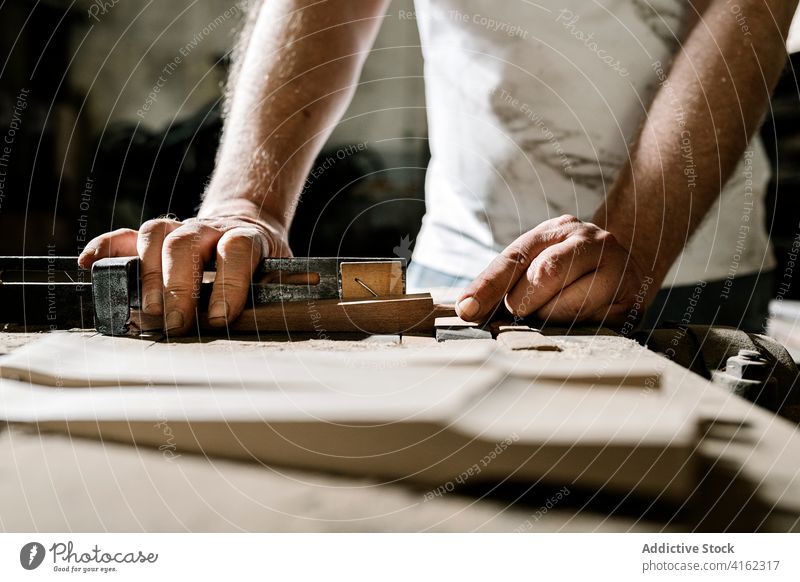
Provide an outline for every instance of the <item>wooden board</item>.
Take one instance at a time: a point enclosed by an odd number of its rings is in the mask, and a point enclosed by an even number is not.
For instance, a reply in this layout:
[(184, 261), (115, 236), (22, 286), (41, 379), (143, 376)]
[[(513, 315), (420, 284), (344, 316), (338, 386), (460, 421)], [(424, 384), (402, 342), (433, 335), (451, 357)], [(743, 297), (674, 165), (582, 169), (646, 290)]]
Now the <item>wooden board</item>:
[[(280, 350), (270, 349), (270, 341), (254, 342), (259, 349), (241, 349), (247, 342), (232, 344), (222, 349), (215, 348), (216, 340), (201, 343), (188, 341), (159, 343), (131, 338), (54, 333), (42, 336), (40, 340), (0, 359), (0, 377), (54, 388), (120, 386), (208, 386), (234, 388), (286, 389), (290, 386), (302, 386), (304, 394), (314, 386), (338, 386), (337, 402), (343, 401), (341, 394), (363, 388), (373, 395), (379, 390), (392, 390), (408, 399), (408, 385), (423, 389), (426, 394), (434, 390), (437, 382), (450, 389), (456, 382), (451, 373), (459, 374), (458, 369), (465, 366), (482, 366), (494, 352), (494, 342), (478, 344), (460, 343), (447, 347), (437, 346), (432, 338), (428, 338), (438, 349), (433, 350), (423, 345), (391, 349), (386, 347), (352, 349), (358, 342), (324, 341), (279, 343)], [(426, 371), (421, 377), (413, 376), (415, 369), (436, 369), (436, 375)], [(375, 386), (374, 373), (392, 371)], [(309, 344), (319, 349), (308, 349)]]
[[(329, 530), (332, 522), (360, 524), (358, 528), (383, 531), (472, 531), (483, 528), (512, 531), (529, 522), (533, 532), (539, 529), (594, 531), (612, 529), (623, 531), (788, 531), (800, 525), (800, 478), (796, 462), (800, 455), (800, 434), (796, 426), (709, 383), (662, 358), (666, 407), (684, 403), (687, 411), (710, 421), (747, 422), (735, 442), (706, 435), (695, 449), (701, 463), (702, 486), (695, 489), (696, 498), (681, 504), (680, 518), (669, 512), (611, 512), (605, 495), (599, 503), (585, 503), (568, 479), (572, 496), (534, 521), (529, 507), (539, 507), (546, 498), (537, 487), (521, 502), (497, 512), (496, 501), (450, 493), (428, 500), (427, 493), (447, 480), (417, 490), (390, 482), (373, 486), (360, 474), (351, 480), (341, 476), (266, 469), (259, 463), (233, 463), (178, 448), (173, 450), (163, 434), (152, 438), (153, 450), (52, 434), (42, 435), (14, 426), (0, 434), (0, 473), (15, 476), (0, 483), (0, 514), (8, 531), (52, 530), (95, 531), (99, 529), (169, 531), (188, 528), (197, 531), (258, 531)], [(626, 343), (622, 338), (596, 336), (596, 331), (588, 336), (559, 337), (563, 353), (522, 352), (522, 356), (548, 359), (591, 348), (594, 359), (603, 357), (604, 348)], [(191, 347), (226, 351), (279, 353), (287, 348), (285, 341), (265, 342), (254, 337), (249, 341), (220, 338)], [(41, 334), (0, 333), (0, 353), (12, 353), (27, 342), (42, 338)], [(431, 351), (448, 349), (432, 337), (404, 336), (402, 342)], [(134, 343), (131, 339), (103, 337), (97, 340), (103, 344)], [(316, 340), (293, 345), (308, 349), (335, 343)], [(131, 442), (131, 433), (108, 434), (104, 437)], [(585, 458), (583, 467), (599, 467), (598, 458)], [(264, 435), (253, 435), (254, 447), (263, 447)], [(193, 438), (198, 443), (207, 436), (203, 427)], [(389, 507), (377, 517), (368, 508)], [(358, 351), (357, 342), (336, 341)], [(497, 463), (493, 462), (479, 477), (487, 476)], [(48, 399), (30, 399), (37, 408)], [(496, 461), (503, 462), (512, 451), (505, 451)], [(236, 446), (246, 452), (247, 446), (240, 441)], [(696, 514), (703, 522), (695, 525)]]
[(435, 327), (438, 329), (447, 329), (452, 330), (456, 329), (473, 328), (478, 327), (477, 323), (464, 320), (457, 316), (453, 316), (451, 317), (437, 317), (435, 320)]
[[(238, 332), (300, 332), (315, 333), (322, 337), (327, 333), (350, 332), (373, 334), (433, 333), (435, 318), (443, 316), (452, 316), (454, 312), (453, 308), (435, 305), (429, 293), (364, 300), (313, 300), (272, 303), (245, 309), (241, 316), (229, 326), (228, 330)], [(161, 318), (146, 315), (137, 310), (131, 314), (131, 324), (137, 330), (158, 330), (164, 328)], [(200, 314), (200, 328), (205, 331), (220, 331), (209, 325), (206, 314)]]
[[(580, 389), (590, 387), (632, 388), (654, 393), (660, 385), (659, 361), (637, 344), (630, 347), (629, 357), (615, 357), (582, 349), (578, 358), (574, 352), (517, 352), (497, 350), (495, 340), (465, 340), (440, 344), (432, 338), (416, 338), (428, 342), (420, 344), (406, 343), (411, 336), (403, 336), (404, 349), (359, 350), (350, 355), (335, 348), (337, 341), (330, 341), (322, 351), (297, 349), (292, 343), (265, 358), (262, 352), (242, 351), (232, 346), (219, 352), (212, 343), (183, 342), (158, 343), (128, 338), (115, 338), (58, 333), (44, 335), (42, 339), (0, 359), (0, 377), (56, 387), (145, 386), (214, 386), (219, 387), (313, 385), (321, 378), (328, 384), (340, 382), (351, 391), (360, 385), (375, 393), (372, 378), (376, 371), (393, 371), (388, 377), (382, 377), (378, 387), (400, 390), (403, 385), (418, 386), (421, 380), (407, 377), (414, 369), (432, 367), (443, 372), (465, 366), (496, 370), (503, 375), (524, 379), (524, 385), (554, 383), (561, 388), (567, 385)], [(455, 380), (436, 376), (442, 385), (451, 389)], [(428, 371), (424, 373), (426, 383), (433, 379)], [(325, 343), (319, 338), (313, 343)]]
[[(513, 436), (492, 440), (484, 440), (435, 423), (376, 423), (260, 422), (213, 422), (191, 423), (169, 420), (169, 435), (177, 450), (204, 456), (251, 461), (277, 466), (330, 471), (337, 474), (407, 482), (434, 488), (458, 479), (464, 471), (488, 458), (495, 459), (470, 478), (471, 483), (562, 484), (567, 483), (576, 488), (596, 489), (680, 503), (695, 486), (695, 461), (691, 454), (696, 445), (687, 426), (676, 426), (676, 434), (666, 445), (643, 443), (634, 446), (595, 442), (535, 444), (516, 442), (496, 453), (499, 447), (513, 440)], [(43, 433), (54, 431), (111, 442), (131, 443), (163, 450), (165, 439), (162, 425), (149, 421), (125, 421), (111, 422), (41, 422), (34, 426)]]
[[(694, 484), (690, 457), (698, 442), (693, 417), (667, 392), (617, 389), (625, 378), (658, 373), (659, 358), (633, 343), (629, 358), (608, 361), (608, 354), (590, 356), (583, 345), (580, 358), (562, 360), (569, 353), (544, 353), (528, 361), (518, 353), (498, 353), (484, 343), (455, 342), (415, 351), (406, 347), (336, 354), (288, 348), (280, 352), (245, 353), (235, 343), (217, 353), (205, 344), (159, 344), (114, 337), (105, 348), (107, 337), (75, 338), (68, 334), (53, 334), (0, 360), (0, 384), (5, 420), (85, 436), (158, 447), (164, 445), (164, 419), (168, 419), (170, 446), (182, 453), (188, 452), (392, 479), (409, 478), (422, 482), (446, 483), (494, 450), (497, 456), (480, 473), (488, 482), (515, 479), (528, 484), (540, 481), (679, 498)], [(44, 381), (49, 374), (51, 386), (33, 385), (5, 378), (24, 380), (26, 369), (30, 380)]]

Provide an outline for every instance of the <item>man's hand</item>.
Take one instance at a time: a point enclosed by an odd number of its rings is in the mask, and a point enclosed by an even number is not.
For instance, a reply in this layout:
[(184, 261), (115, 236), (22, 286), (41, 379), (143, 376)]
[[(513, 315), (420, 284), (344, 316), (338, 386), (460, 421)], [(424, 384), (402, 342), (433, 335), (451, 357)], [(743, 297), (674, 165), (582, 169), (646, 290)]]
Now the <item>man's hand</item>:
[[(619, 325), (626, 319), (631, 308), (642, 299), (638, 294), (646, 281), (651, 290), (659, 288), (612, 234), (591, 223), (583, 222), (572, 216), (562, 216), (542, 223), (513, 242), (471, 283), (455, 306), (459, 316), (468, 321), (482, 321), (491, 314), (502, 300), (514, 317), (524, 317), (533, 314), (542, 319), (562, 323), (585, 321)], [(645, 305), (637, 307), (643, 314)]]
[(304, 183), (318, 153), (346, 109), (356, 87), (363, 63), (374, 41), (389, 1), (355, 2), (347, 0), (284, 0), (251, 3), (245, 30), (235, 54), (223, 134), (214, 171), (199, 212), (201, 218), (181, 222), (163, 219), (146, 222), (138, 231), (125, 229), (102, 235), (89, 243), (78, 261), (86, 269), (99, 257), (139, 255), (142, 259), (143, 309), (145, 313), (164, 316), (165, 328), (172, 334), (186, 333), (192, 327), (204, 264), (216, 257), (216, 278), (209, 305), (209, 323), (221, 326), (239, 316), (245, 303), (254, 270), (263, 257), (291, 257), (286, 235)]
[(143, 223), (139, 230), (121, 229), (101, 235), (89, 242), (79, 258), (80, 267), (89, 268), (99, 258), (137, 255), (141, 258), (142, 308), (146, 314), (164, 316), (164, 329), (171, 334), (184, 334), (190, 329), (194, 321), (204, 267), (216, 257), (216, 277), (209, 303), (208, 315), (210, 325), (223, 326), (241, 313), (248, 296), (253, 273), (262, 258), (291, 256), (284, 229), (266, 220), (246, 217), (192, 218), (183, 222), (170, 219), (156, 219)]

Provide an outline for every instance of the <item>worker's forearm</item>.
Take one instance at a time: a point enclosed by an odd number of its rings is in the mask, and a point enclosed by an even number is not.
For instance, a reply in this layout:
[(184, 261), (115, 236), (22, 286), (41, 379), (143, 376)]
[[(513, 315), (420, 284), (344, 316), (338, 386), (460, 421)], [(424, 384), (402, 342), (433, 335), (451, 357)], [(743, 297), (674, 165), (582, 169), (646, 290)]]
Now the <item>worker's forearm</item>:
[(200, 210), (200, 216), (243, 215), (269, 219), (287, 229), (301, 188), (315, 158), (350, 101), (364, 60), (373, 42), (386, 6), (386, 0), (353, 1), (347, 0), (269, 0), (260, 5), (249, 35), (240, 48), (237, 73), (231, 78), (235, 86), (229, 88), (230, 99), (216, 167)]
[(661, 82), (628, 164), (595, 216), (595, 221), (615, 235), (645, 269), (659, 277), (664, 277), (694, 231), (716, 199), (741, 157), (751, 136), (757, 129), (785, 60), (785, 38), (797, 1), (741, 0), (734, 4), (725, 0), (713, 0), (689, 34), (668, 73), (654, 66)]

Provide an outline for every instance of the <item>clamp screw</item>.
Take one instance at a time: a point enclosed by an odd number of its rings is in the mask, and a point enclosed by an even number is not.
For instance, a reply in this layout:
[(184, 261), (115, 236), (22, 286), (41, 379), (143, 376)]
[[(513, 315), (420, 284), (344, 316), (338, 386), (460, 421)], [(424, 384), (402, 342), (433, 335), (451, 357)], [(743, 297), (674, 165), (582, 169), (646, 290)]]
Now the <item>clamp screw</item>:
[(738, 352), (738, 357), (748, 360), (757, 361), (762, 359), (761, 354), (757, 350), (745, 349), (740, 349)]
[(758, 351), (747, 349), (740, 349), (737, 355), (728, 358), (726, 368), (726, 372), (733, 377), (745, 380), (766, 380), (765, 376), (768, 371), (767, 362)]

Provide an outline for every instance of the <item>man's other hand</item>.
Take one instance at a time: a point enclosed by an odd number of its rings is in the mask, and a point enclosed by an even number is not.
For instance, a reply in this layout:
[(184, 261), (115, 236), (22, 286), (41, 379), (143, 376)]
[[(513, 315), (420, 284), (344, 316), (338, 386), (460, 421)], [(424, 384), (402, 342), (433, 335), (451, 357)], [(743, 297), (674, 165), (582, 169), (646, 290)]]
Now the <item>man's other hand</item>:
[(594, 322), (614, 326), (621, 325), (635, 309), (640, 317), (652, 297), (642, 299), (640, 289), (648, 289), (654, 294), (658, 286), (611, 233), (595, 225), (568, 215), (546, 221), (521, 236), (510, 245), (468, 286), (456, 305), (457, 314), (465, 320), (479, 322), (488, 318), (502, 301), (513, 315), (520, 318), (531, 315), (553, 323)]
[(204, 267), (216, 257), (216, 276), (208, 308), (209, 324), (222, 327), (241, 313), (247, 299), (253, 274), (261, 259), (265, 257), (290, 257), (291, 253), (283, 229), (265, 220), (246, 217), (221, 217), (217, 218), (198, 218), (182, 221), (166, 218), (147, 221), (137, 230), (121, 229), (101, 235), (89, 242), (79, 258), (79, 265), (87, 269), (100, 258), (138, 255), (141, 259), (142, 309), (146, 314), (163, 316), (165, 330), (174, 335), (184, 334), (190, 330), (194, 322)]

